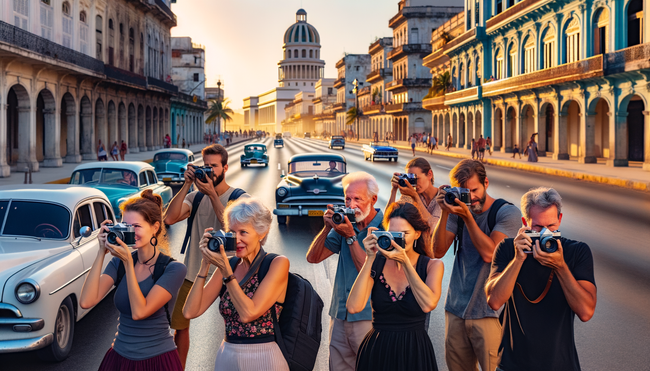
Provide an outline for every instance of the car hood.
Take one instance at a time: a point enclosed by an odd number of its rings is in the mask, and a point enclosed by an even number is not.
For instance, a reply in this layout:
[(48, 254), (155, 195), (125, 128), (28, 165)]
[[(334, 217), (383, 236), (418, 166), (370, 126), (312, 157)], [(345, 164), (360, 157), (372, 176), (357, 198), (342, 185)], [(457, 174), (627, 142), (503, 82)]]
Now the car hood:
[(180, 169), (187, 169), (187, 163), (183, 161), (166, 160), (162, 161), (153, 162), (152, 165), (154, 166), (156, 173), (160, 174), (163, 173), (178, 173), (185, 172)]
[(380, 151), (397, 151), (394, 147), (382, 146), (371, 146), (372, 149)]
[(264, 154), (263, 152), (255, 151), (256, 152), (249, 153), (245, 153), (240, 156), (243, 158), (264, 158)]
[(340, 176), (329, 178), (322, 177), (318, 179), (310, 178), (303, 178), (290, 175), (286, 179), (291, 182), (293, 187), (295, 187), (292, 191), (292, 196), (300, 193), (297, 188), (300, 187), (303, 192), (317, 188), (322, 190), (326, 190), (331, 188), (335, 185), (339, 185), (342, 179), (346, 174), (341, 174)]
[(2, 237), (0, 240), (0, 284), (3, 288), (5, 283), (13, 274), (37, 262), (65, 251), (72, 248), (69, 242), (64, 240), (60, 241), (39, 241), (29, 238), (15, 238)]

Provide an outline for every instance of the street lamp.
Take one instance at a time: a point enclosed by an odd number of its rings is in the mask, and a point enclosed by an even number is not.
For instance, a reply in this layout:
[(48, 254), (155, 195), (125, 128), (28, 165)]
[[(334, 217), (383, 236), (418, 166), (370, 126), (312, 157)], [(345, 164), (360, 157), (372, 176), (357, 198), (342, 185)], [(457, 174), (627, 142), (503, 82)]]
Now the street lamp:
[(359, 141), (359, 120), (360, 112), (358, 104), (358, 100), (359, 88), (361, 86), (363, 86), (363, 82), (357, 81), (359, 80), (355, 78), (352, 84), (354, 88), (351, 92), (351, 93), (355, 94), (355, 103), (356, 115), (355, 120), (357, 124), (357, 141)]
[[(221, 82), (219, 79), (217, 82), (217, 101), (220, 102), (222, 98), (221, 97), (221, 90), (220, 85), (221, 87)], [(221, 118), (219, 115), (218, 120), (218, 125), (219, 129), (218, 130), (220, 135), (222, 131), (220, 126), (221, 122)]]

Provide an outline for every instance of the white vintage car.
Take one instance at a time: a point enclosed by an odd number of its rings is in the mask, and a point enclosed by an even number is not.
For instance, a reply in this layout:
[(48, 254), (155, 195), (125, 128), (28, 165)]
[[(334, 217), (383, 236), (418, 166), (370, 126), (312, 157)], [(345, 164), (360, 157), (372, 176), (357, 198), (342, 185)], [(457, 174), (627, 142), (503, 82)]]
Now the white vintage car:
[[(99, 247), (98, 242), (99, 224), (106, 219), (115, 220), (111, 204), (103, 192), (93, 188), (67, 185), (42, 185), (0, 186), (0, 353), (18, 352), (36, 350), (41, 358), (52, 361), (61, 361), (69, 355), (73, 341), (75, 324), (90, 311), (81, 308), (78, 304), (83, 283), (96, 257)], [(104, 260), (104, 268), (110, 260), (111, 256), (107, 255)]]

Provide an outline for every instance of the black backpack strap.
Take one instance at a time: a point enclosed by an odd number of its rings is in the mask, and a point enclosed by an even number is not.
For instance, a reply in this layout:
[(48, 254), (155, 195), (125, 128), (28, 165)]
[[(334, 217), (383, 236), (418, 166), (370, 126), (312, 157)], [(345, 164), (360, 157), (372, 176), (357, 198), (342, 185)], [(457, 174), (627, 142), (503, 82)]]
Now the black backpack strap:
[(426, 285), (426, 282), (428, 270), (428, 264), (430, 260), (430, 258), (424, 255), (420, 255), (416, 264), (416, 271), (419, 276)]
[(243, 189), (237, 188), (235, 188), (232, 192), (229, 197), (229, 202), (236, 200), (242, 195), (246, 193)]
[[(174, 259), (166, 254), (160, 253), (154, 267), (154, 271), (152, 277), (154, 281), (154, 286), (157, 281), (164, 273), (167, 267)], [(171, 318), (168, 307), (168, 303), (165, 303), (164, 308), (168, 322), (171, 327)]]
[(383, 271), (384, 266), (386, 262), (386, 258), (380, 253), (378, 254), (377, 254), (375, 259), (371, 268), (371, 278), (375, 279), (375, 280), (379, 278), (379, 276)]
[(192, 208), (191, 213), (187, 221), (187, 227), (182, 246), (180, 254), (184, 254), (185, 253), (188, 243), (190, 239), (193, 222), (197, 212), (199, 206), (205, 194), (198, 192), (195, 196), (192, 203)]
[(270, 266), (272, 262), (278, 255), (273, 253), (267, 253), (262, 262), (261, 263), (258, 273), (258, 277), (260, 282), (262, 281), (268, 272), (270, 268)]
[(457, 217), (457, 229), (454, 241), (454, 254), (455, 256), (458, 250), (458, 249), (462, 247), (463, 238), (464, 226), (465, 224), (463, 219), (459, 217)]
[(513, 204), (503, 199), (497, 199), (490, 208), (488, 216), (488, 226), (490, 233), (491, 233), (496, 225), (496, 220), (497, 214), (501, 207), (502, 207), (507, 204), (511, 205)]
[[(116, 280), (114, 281), (114, 285), (116, 289), (125, 275), (125, 268), (124, 263), (120, 260), (118, 267), (116, 276)], [(132, 258), (134, 267), (137, 261), (137, 251), (133, 251), (135, 252), (132, 252)]]

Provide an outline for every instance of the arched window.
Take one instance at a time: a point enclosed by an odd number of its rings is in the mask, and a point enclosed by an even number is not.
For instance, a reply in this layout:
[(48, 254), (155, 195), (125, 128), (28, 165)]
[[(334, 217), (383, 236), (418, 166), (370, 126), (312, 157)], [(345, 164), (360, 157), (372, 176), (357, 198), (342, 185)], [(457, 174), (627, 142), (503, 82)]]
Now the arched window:
[(96, 19), (96, 58), (100, 60), (103, 60), (103, 52), (102, 54), (103, 40), (102, 34), (103, 26), (103, 20), (101, 16), (97, 14)]
[(555, 32), (551, 27), (547, 27), (542, 35), (541, 42), (542, 45), (540, 54), (542, 59), (541, 64), (543, 69), (555, 67), (557, 63), (557, 50)]
[(80, 40), (80, 52), (85, 54), (89, 54), (88, 45), (88, 33), (89, 33), (88, 29), (89, 27), (87, 23), (87, 16), (85, 11), (81, 11), (80, 14), (79, 36)]
[(114, 30), (113, 20), (111, 19), (109, 19), (109, 28), (110, 30)]
[(498, 80), (503, 78), (504, 77), (503, 72), (504, 74), (504, 60), (503, 49), (499, 48), (496, 54), (495, 62), (495, 78)]
[(52, 40), (53, 34), (53, 9), (51, 5), (51, 0), (41, 0), (40, 14), (41, 28), (41, 36), (46, 39)]
[(29, 29), (29, 0), (13, 0), (14, 20), (14, 26), (21, 28), (28, 31)]
[(297, 49), (295, 50), (294, 51), (294, 58), (298, 58), (299, 57), (298, 54), (299, 54)]
[(129, 71), (134, 72), (135, 72), (135, 48), (134, 29), (130, 27), (129, 32)]
[(309, 58), (313, 58), (313, 50), (310, 50), (309, 53)]
[(517, 75), (517, 47), (514, 43), (510, 46), (508, 55), (507, 76), (505, 77), (513, 77)]
[(565, 63), (571, 63), (580, 60), (580, 26), (578, 18), (574, 16), (568, 23), (566, 27), (565, 36)]
[(640, 44), (644, 42), (643, 35), (643, 0), (631, 0), (628, 5), (627, 14), (627, 18), (628, 22), (627, 26), (627, 43), (628, 47)]
[(524, 53), (523, 66), (523, 70), (525, 74), (533, 72), (536, 70), (535, 65), (535, 41), (533, 35), (526, 38), (524, 45)]
[(304, 49), (302, 49), (302, 58), (306, 58), (306, 50)]
[(72, 48), (73, 28), (73, 21), (70, 4), (66, 0), (62, 5), (62, 43), (64, 47)]
[(609, 21), (609, 12), (607, 8), (601, 8), (596, 11), (594, 18), (593, 31), (594, 29), (594, 47), (593, 51), (594, 55), (603, 54), (607, 52), (608, 48)]

